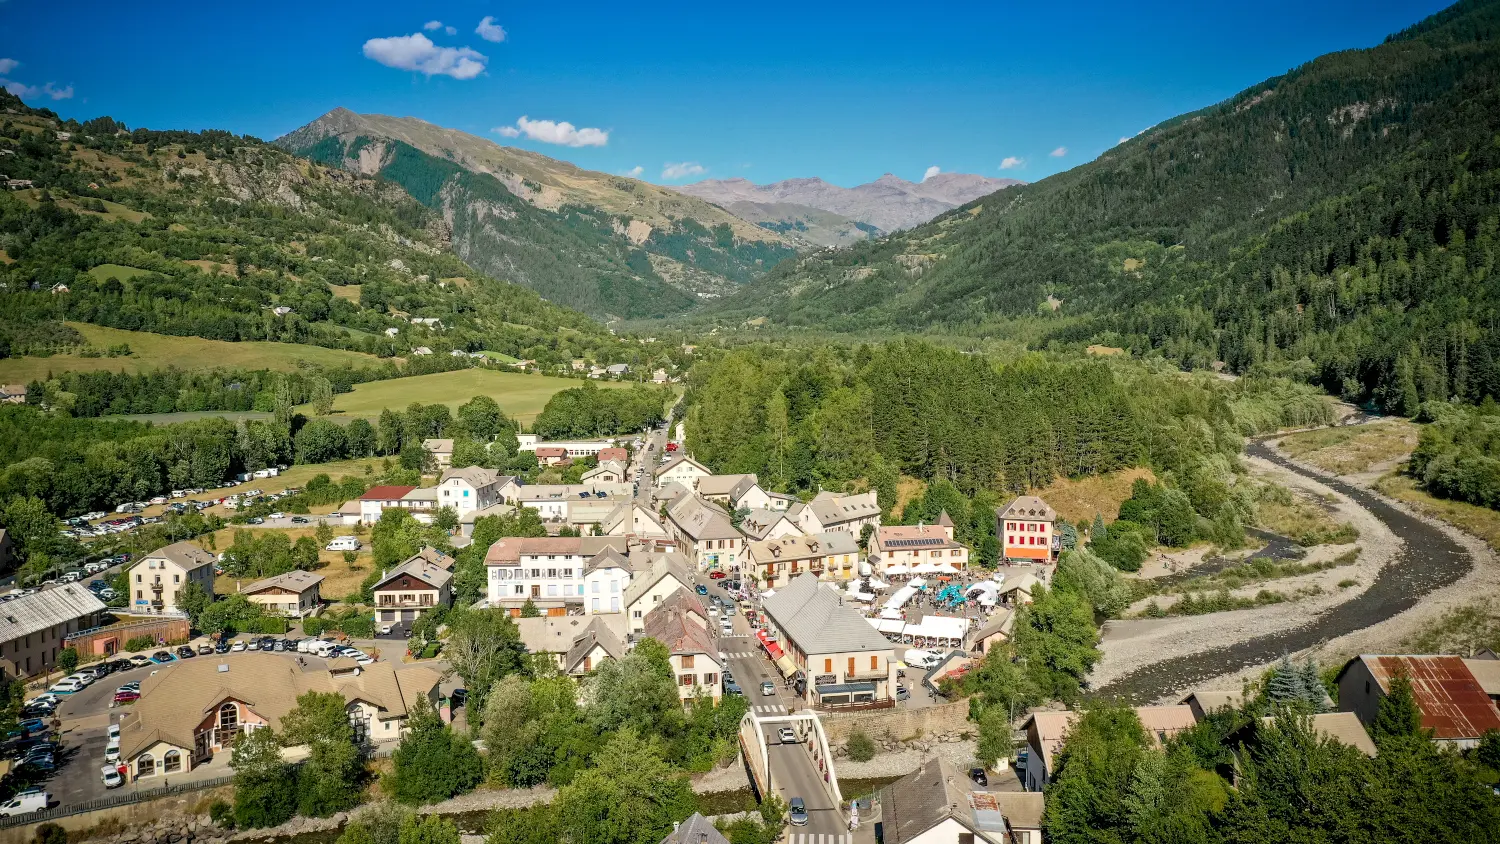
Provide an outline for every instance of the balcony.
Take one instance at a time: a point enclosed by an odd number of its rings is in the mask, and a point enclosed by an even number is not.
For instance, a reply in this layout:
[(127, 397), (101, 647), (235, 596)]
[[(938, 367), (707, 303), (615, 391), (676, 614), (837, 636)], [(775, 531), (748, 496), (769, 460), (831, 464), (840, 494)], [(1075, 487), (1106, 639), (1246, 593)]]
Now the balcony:
[(381, 595), (377, 601), (377, 606), (384, 608), (429, 608), (434, 606), (434, 599), (430, 596), (425, 596), (421, 599)]

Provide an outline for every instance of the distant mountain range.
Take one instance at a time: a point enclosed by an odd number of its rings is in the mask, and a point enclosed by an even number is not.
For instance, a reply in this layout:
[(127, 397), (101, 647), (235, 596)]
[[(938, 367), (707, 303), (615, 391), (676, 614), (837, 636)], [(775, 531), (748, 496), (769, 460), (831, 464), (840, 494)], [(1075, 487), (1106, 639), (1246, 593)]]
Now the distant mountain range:
[(677, 188), (679, 192), (709, 201), (752, 223), (822, 246), (840, 246), (921, 225), (948, 210), (1007, 187), (1026, 183), (1017, 180), (956, 173), (939, 173), (915, 184), (888, 173), (873, 182), (846, 189), (817, 178), (792, 179), (759, 186), (743, 178), (704, 181)]
[(366, 175), (378, 175), (401, 186), (421, 203), (438, 211), (452, 227), (452, 248), (464, 260), (493, 276), (533, 288), (549, 300), (574, 307), (600, 318), (660, 317), (688, 310), (703, 300), (722, 296), (794, 254), (801, 242), (745, 221), (710, 203), (638, 180), (586, 170), (568, 163), (416, 119), (358, 114), (340, 107), (275, 141), (279, 146), (319, 162)]

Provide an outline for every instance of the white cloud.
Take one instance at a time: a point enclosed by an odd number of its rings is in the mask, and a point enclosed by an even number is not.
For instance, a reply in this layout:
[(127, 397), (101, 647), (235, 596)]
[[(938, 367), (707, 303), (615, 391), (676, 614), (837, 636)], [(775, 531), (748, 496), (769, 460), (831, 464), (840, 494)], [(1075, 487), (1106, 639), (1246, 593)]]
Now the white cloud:
[(643, 166), (638, 165), (625, 171), (624, 175), (634, 178), (638, 178), (642, 176), (644, 172)]
[(938, 166), (934, 165), (927, 168), (923, 176), (922, 181), (924, 182), (939, 174), (941, 172)]
[(443, 28), (443, 23), (439, 20), (432, 20), (427, 22), (423, 25), (423, 29), (427, 31), (434, 31)]
[(450, 36), (457, 34), (457, 28), (453, 26), (449, 25), (444, 27), (445, 33)]
[(43, 85), (43, 92), (53, 100), (60, 100), (73, 98), (74, 93), (73, 86), (69, 85), (63, 88), (57, 88), (50, 82)]
[(20, 65), (20, 61), (9, 58), (0, 58), (0, 74), (8, 73)]
[(1000, 165), (1000, 169), (1005, 170), (1018, 168), (1024, 165), (1026, 161), (1019, 157), (1012, 156), (1004, 158)]
[(1122, 144), (1131, 139), (1126, 136), (1121, 136), (1118, 141), (1118, 144)]
[(472, 79), (484, 72), (487, 57), (468, 47), (439, 47), (420, 32), (412, 35), (369, 39), (363, 46), (363, 55), (388, 67), (423, 73), (427, 76), (442, 75), (462, 80)]
[(0, 79), (0, 86), (12, 94), (24, 100), (34, 99), (40, 92), (39, 88), (16, 81), (4, 79)]
[(664, 167), (660, 178), (673, 180), (702, 175), (708, 171), (696, 162), (679, 162), (675, 163), (667, 162)]
[(566, 121), (559, 122), (550, 120), (532, 120), (523, 115), (517, 121), (515, 126), (497, 126), (491, 130), (507, 138), (515, 138), (524, 134), (529, 140), (572, 147), (582, 147), (591, 146), (602, 147), (608, 145), (609, 131), (596, 128), (579, 128)]
[(495, 20), (493, 16), (485, 16), (479, 23), (475, 31), (484, 40), (496, 43), (503, 42), (508, 34)]
[(1059, 158), (1067, 155), (1068, 151), (1067, 146), (1060, 146), (1055, 149), (1048, 155)]

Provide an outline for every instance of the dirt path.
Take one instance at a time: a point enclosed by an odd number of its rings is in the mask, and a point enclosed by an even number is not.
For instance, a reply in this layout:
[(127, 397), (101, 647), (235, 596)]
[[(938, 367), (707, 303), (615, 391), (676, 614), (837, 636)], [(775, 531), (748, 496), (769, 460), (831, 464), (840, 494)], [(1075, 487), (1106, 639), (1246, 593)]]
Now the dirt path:
[(1294, 604), (1193, 617), (1114, 622), (1105, 627), (1104, 658), (1091, 679), (1096, 694), (1144, 703), (1175, 697), (1187, 689), (1211, 683), (1233, 687), (1239, 677), (1255, 673), (1284, 654), (1312, 653), (1329, 663), (1363, 650), (1391, 648), (1443, 610), (1500, 583), (1500, 564), (1483, 544), (1447, 526), (1412, 514), (1400, 505), (1363, 487), (1287, 460), (1266, 443), (1254, 442), (1247, 447), (1247, 458), (1316, 491), (1328, 490), (1338, 498), (1341, 514), (1361, 530), (1362, 560), (1343, 575), (1358, 578), (1363, 586)]

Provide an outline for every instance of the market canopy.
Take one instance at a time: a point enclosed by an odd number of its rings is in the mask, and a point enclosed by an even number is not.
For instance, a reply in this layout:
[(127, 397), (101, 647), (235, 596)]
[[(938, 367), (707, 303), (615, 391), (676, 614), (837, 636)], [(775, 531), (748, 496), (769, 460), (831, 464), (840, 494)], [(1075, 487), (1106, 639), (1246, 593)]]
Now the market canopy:
[(883, 569), (883, 573), (888, 576), (903, 575), (910, 573), (910, 568), (904, 564), (895, 564), (887, 566)]

